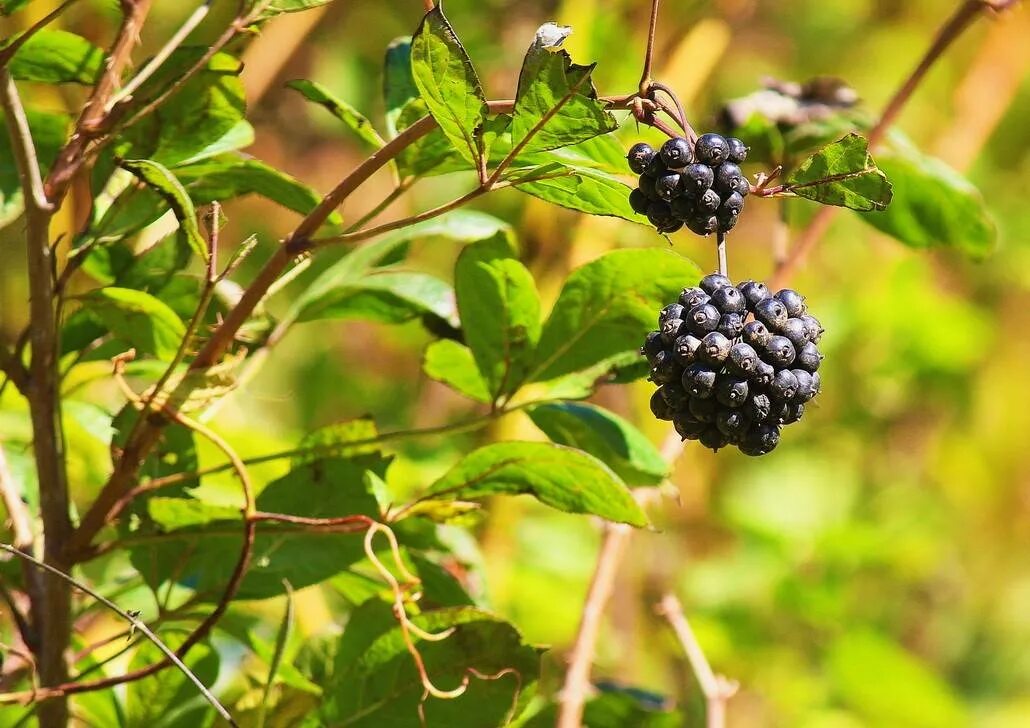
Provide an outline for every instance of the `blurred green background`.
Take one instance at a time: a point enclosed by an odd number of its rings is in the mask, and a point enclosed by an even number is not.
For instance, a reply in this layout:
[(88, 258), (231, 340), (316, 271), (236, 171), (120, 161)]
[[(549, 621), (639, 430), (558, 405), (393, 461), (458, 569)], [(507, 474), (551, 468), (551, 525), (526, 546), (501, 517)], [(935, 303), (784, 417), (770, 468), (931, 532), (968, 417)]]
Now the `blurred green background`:
[[(658, 531), (636, 533), (620, 572), (596, 657), (595, 676), (660, 692), (696, 715), (701, 703), (680, 648), (653, 606), (666, 589), (678, 593), (714, 668), (742, 683), (728, 713), (732, 726), (984, 726), (1030, 726), (1030, 208), (1022, 198), (1030, 168), (1030, 13), (1021, 7), (998, 21), (980, 21), (934, 69), (901, 118), (900, 126), (920, 147), (967, 173), (984, 193), (1000, 232), (997, 253), (977, 264), (950, 252), (909, 250), (846, 214), (840, 215), (795, 283), (825, 325), (823, 393), (802, 424), (789, 428), (775, 453), (756, 460), (687, 443), (672, 478), (677, 493), (651, 508)], [(793, 0), (789, 2), (666, 0), (658, 30), (656, 76), (680, 92), (697, 127), (711, 126), (722, 101), (758, 89), (764, 76), (795, 80), (833, 73), (852, 83), (870, 111), (879, 110), (956, 4), (943, 0)], [(468, 402), (420, 374), (420, 353), (430, 338), (416, 323), (395, 328), (352, 321), (299, 325), (273, 353), (257, 377), (230, 397), (214, 425), (249, 455), (284, 448), (318, 425), (370, 414), (384, 431), (456, 420), (469, 414)], [(317, 80), (380, 123), (380, 66), (387, 43), (416, 29), (423, 5), (414, 0), (355, 1), (278, 19), (248, 46), (243, 76), (257, 136), (250, 153), (325, 191), (361, 159), (361, 150), (327, 115), (282, 86), (294, 77)], [(481, 555), (480, 590), (484, 603), (512, 620), (534, 642), (553, 646), (545, 671), (554, 686), (573, 635), (601, 536), (596, 523), (517, 500), (496, 501), (474, 531)], [(633, 91), (638, 79), (649, 4), (640, 0), (447, 0), (446, 9), (493, 99), (512, 97), (521, 57), (537, 26), (550, 19), (575, 27), (568, 47), (577, 62), (598, 61), (595, 82), (606, 95)], [(651, 231), (625, 222), (576, 215), (508, 190), (478, 204), (513, 224), (545, 300), (552, 300), (570, 269), (612, 248), (667, 244)], [(541, 438), (527, 417), (514, 413), (486, 432), (400, 444), (392, 475), (400, 490), (421, 488), (483, 438)], [(753, 199), (729, 243), (733, 278), (766, 278), (774, 266), (777, 202)], [(0, 334), (9, 341), (27, 321), (26, 284), (16, 230), (0, 231)], [(256, 231), (266, 253), (295, 221), (294, 215), (257, 198), (228, 205), (223, 241), (239, 241)], [(669, 432), (648, 413), (649, 384), (604, 387), (597, 400), (638, 424), (658, 444)], [(105, 45), (118, 19), (116, 3), (86, 0), (64, 15), (61, 25)], [(467, 189), (468, 179), (453, 176), (423, 180), (387, 213), (396, 218), (447, 200)], [(318, 635), (344, 618), (316, 586), (298, 595), (300, 634)], [(156, 2), (138, 59), (159, 46), (193, 7), (193, 2)], [(103, 447), (77, 445), (72, 432), (72, 478), (95, 483), (110, 465)], [(410, 264), (449, 277), (455, 248), (425, 244), (414, 250)], [(385, 173), (364, 186), (342, 212), (353, 221), (392, 188)], [(709, 269), (715, 265), (711, 244), (681, 232), (673, 237), (674, 249)], [(30, 98), (36, 106), (78, 109), (79, 88)], [(67, 230), (85, 215), (89, 200), (79, 191), (64, 218)], [(36, 0), (17, 20), (26, 24), (57, 4)], [(309, 278), (342, 253), (331, 251), (315, 260)], [(812, 207), (800, 201), (788, 214), (803, 221)], [(275, 298), (272, 310), (284, 310), (295, 287)], [(619, 133), (628, 145), (639, 136), (630, 122)], [(235, 3), (216, 2), (216, 12), (227, 18)]]

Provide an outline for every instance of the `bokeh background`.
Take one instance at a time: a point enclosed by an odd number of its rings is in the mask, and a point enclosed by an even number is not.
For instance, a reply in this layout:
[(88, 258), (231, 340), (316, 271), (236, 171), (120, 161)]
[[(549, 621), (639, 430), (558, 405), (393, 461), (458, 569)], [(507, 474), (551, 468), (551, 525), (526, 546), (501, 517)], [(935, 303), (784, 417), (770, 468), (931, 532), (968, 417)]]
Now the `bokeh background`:
[[(1030, 725), (1030, 210), (1024, 199), (1030, 166), (1030, 13), (1021, 7), (1000, 21), (980, 21), (934, 69), (901, 118), (900, 126), (919, 146), (964, 172), (982, 189), (999, 229), (998, 249), (989, 259), (974, 263), (949, 250), (909, 250), (847, 214), (840, 215), (794, 283), (826, 326), (823, 395), (774, 453), (758, 460), (689, 443), (674, 467), (673, 488), (651, 508), (658, 531), (635, 534), (621, 569), (596, 656), (595, 677), (654, 691), (697, 715), (701, 701), (678, 644), (653, 607), (665, 589), (678, 593), (715, 669), (742, 683), (729, 711), (732, 726), (976, 726), (996, 728)], [(764, 76), (795, 80), (828, 73), (847, 79), (871, 111), (878, 110), (919, 57), (954, 1), (796, 0), (789, 2), (666, 0), (658, 30), (656, 75), (680, 93), (696, 126), (710, 126), (723, 100), (755, 91)], [(298, 325), (272, 354), (258, 376), (231, 396), (215, 423), (247, 455), (282, 449), (319, 425), (370, 413), (384, 430), (432, 425), (468, 416), (469, 403), (420, 374), (420, 357), (430, 337), (415, 324), (388, 327), (349, 321)], [(362, 159), (361, 149), (328, 115), (282, 85), (295, 77), (316, 80), (381, 122), (380, 66), (388, 42), (415, 29), (423, 8), (417, 0), (357, 0), (278, 19), (248, 45), (243, 76), (257, 140), (248, 152), (326, 191)], [(492, 504), (467, 547), (482, 565), (476, 576), (484, 603), (514, 621), (531, 641), (553, 646), (545, 668), (553, 687), (574, 634), (600, 539), (598, 524), (510, 498)], [(568, 46), (576, 62), (599, 62), (594, 76), (601, 93), (627, 93), (637, 86), (649, 4), (640, 0), (448, 0), (446, 9), (493, 99), (512, 97), (521, 57), (537, 26), (551, 19), (574, 27)], [(512, 223), (545, 300), (552, 300), (570, 269), (615, 247), (667, 245), (651, 231), (622, 221), (578, 216), (509, 190), (478, 202), (479, 207)], [(392, 476), (399, 491), (419, 489), (483, 438), (540, 438), (529, 419), (514, 413), (485, 432), (399, 444)], [(733, 278), (767, 278), (774, 265), (777, 203), (753, 199), (729, 243)], [(27, 321), (23, 259), (11, 228), (0, 233), (0, 334), (9, 341)], [(256, 232), (265, 252), (296, 222), (293, 214), (257, 198), (228, 205), (223, 241), (239, 241)], [(635, 422), (658, 444), (669, 434), (648, 412), (649, 384), (602, 388), (597, 400)], [(83, 0), (59, 22), (101, 45), (110, 39), (118, 17), (116, 3)], [(453, 198), (469, 181), (454, 175), (423, 180), (387, 213), (396, 218)], [(297, 595), (300, 634), (318, 634), (343, 618), (317, 586)], [(138, 58), (157, 47), (193, 8), (193, 2), (156, 2)], [(88, 479), (108, 467), (103, 448), (73, 442), (72, 473)], [(414, 250), (410, 265), (448, 276), (455, 249), (424, 244)], [(384, 174), (351, 198), (343, 214), (354, 220), (391, 190)], [(705, 268), (714, 267), (712, 244), (679, 232), (673, 247)], [(81, 99), (77, 89), (33, 97), (33, 104), (74, 110)], [(342, 253), (320, 256), (306, 277), (274, 299), (272, 310), (283, 310), (297, 287)], [(70, 230), (89, 203), (78, 195), (60, 223)], [(24, 24), (56, 4), (38, 0), (18, 17)], [(639, 134), (629, 122), (619, 133), (628, 146)], [(789, 214), (801, 222), (810, 211), (799, 202)], [(234, 2), (216, 2), (216, 13), (231, 14)]]

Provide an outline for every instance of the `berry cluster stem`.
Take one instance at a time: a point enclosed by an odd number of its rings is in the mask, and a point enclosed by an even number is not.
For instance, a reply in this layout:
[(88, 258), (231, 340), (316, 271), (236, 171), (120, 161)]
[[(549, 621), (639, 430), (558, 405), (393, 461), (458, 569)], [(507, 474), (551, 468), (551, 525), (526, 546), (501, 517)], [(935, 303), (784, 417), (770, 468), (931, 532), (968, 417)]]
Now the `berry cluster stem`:
[(716, 237), (717, 243), (717, 250), (718, 270), (719, 274), (728, 277), (728, 267), (726, 241), (726, 232), (718, 232)]

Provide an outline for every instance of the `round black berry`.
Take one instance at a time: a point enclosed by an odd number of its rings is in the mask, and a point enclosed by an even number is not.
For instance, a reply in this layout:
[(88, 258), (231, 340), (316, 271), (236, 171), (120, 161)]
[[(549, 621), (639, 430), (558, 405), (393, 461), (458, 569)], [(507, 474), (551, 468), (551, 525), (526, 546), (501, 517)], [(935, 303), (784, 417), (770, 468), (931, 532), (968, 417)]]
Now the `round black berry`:
[(727, 158), (729, 161), (739, 165), (746, 160), (748, 149), (740, 139), (732, 137), (726, 138), (727, 148)]
[(692, 287), (690, 288), (684, 288), (679, 297), (679, 303), (688, 308), (688, 310), (698, 305), (702, 305), (708, 303), (710, 299), (709, 295), (705, 291), (699, 287)]
[(669, 319), (684, 319), (683, 315), (685, 308), (681, 303), (674, 303), (666, 306), (660, 311), (658, 319), (659, 326)]
[(795, 403), (805, 403), (812, 399), (816, 394), (812, 374), (802, 369), (794, 369), (790, 371), (796, 379), (798, 384), (794, 399)]
[(789, 318), (780, 328), (780, 333), (791, 341), (796, 350), (800, 350), (808, 341), (807, 329), (802, 321), (797, 318)]
[(808, 342), (803, 345), (798, 351), (796, 357), (796, 364), (801, 368), (813, 373), (817, 372), (823, 357), (814, 343)]
[(673, 138), (665, 142), (662, 146), (659, 152), (663, 162), (668, 168), (682, 168), (693, 162), (693, 154), (690, 146), (686, 139), (682, 138)]
[(656, 356), (650, 372), (650, 380), (659, 385), (678, 381), (682, 375), (682, 369), (671, 352), (663, 350)]
[(683, 227), (683, 222), (675, 219), (666, 225), (656, 226), (657, 232), (664, 234), (670, 234), (677, 231)]
[(655, 190), (658, 197), (665, 201), (669, 201), (678, 196), (681, 191), (680, 183), (682, 178), (679, 173), (673, 172), (667, 172), (655, 178)]
[(805, 409), (804, 404), (797, 403), (795, 404), (789, 404), (785, 406), (780, 416), (780, 424), (791, 424), (798, 421), (802, 418)]
[(781, 369), (777, 371), (772, 383), (769, 387), (770, 396), (775, 400), (786, 402), (793, 400), (797, 393), (798, 387), (798, 380), (790, 370), (786, 369)]
[(768, 395), (759, 393), (750, 397), (744, 407), (744, 410), (753, 421), (758, 422), (765, 421), (770, 415), (772, 408), (771, 400)]
[(697, 351), (702, 341), (695, 336), (687, 334), (688, 335), (682, 335), (676, 339), (673, 345), (673, 353), (680, 364), (685, 367), (695, 362), (697, 358)]
[(744, 204), (743, 196), (736, 192), (732, 192), (724, 199), (718, 211), (720, 214), (731, 216), (739, 216)]
[(800, 317), (806, 313), (805, 298), (792, 289), (782, 289), (775, 294), (775, 297), (783, 303), (790, 317)]
[(736, 225), (739, 219), (739, 215), (735, 212), (725, 209), (721, 207), (716, 214), (716, 218), (719, 232), (726, 233), (733, 229)]
[(731, 341), (725, 336), (717, 331), (713, 331), (705, 336), (701, 341), (701, 345), (697, 352), (699, 360), (703, 362), (718, 368), (728, 357), (731, 346)]
[(651, 146), (642, 142), (636, 144), (631, 147), (627, 155), (627, 159), (631, 170), (637, 174), (642, 174), (655, 156), (656, 152)]
[(675, 318), (671, 318), (661, 322), (660, 329), (662, 337), (667, 344), (672, 344), (678, 337), (688, 332), (684, 329), (685, 325), (684, 319)]
[(683, 440), (697, 440), (700, 436), (708, 427), (708, 425), (684, 413), (677, 413), (673, 419), (674, 427)]
[(658, 353), (665, 349), (665, 343), (662, 339), (659, 331), (652, 331), (646, 337), (641, 352), (653, 366), (654, 360)]
[(746, 309), (746, 302), (743, 296), (739, 290), (731, 285), (727, 285), (717, 289), (711, 294), (711, 303), (717, 307), (723, 314), (732, 313), (744, 313)]
[(731, 339), (735, 339), (741, 336), (744, 326), (744, 318), (742, 314), (738, 313), (727, 313), (722, 315), (718, 326), (716, 330)]
[(742, 282), (738, 285), (738, 289), (742, 292), (749, 306), (753, 308), (759, 303), (772, 295), (767, 286), (763, 283), (752, 280)]
[(683, 195), (674, 198), (670, 204), (673, 215), (680, 221), (685, 221), (697, 216), (699, 211), (697, 203), (693, 198)]
[(785, 323), (788, 318), (785, 306), (781, 302), (776, 299), (767, 299), (758, 303), (754, 308), (755, 317), (772, 331), (779, 331), (781, 326)]
[(659, 390), (669, 407), (675, 410), (681, 410), (686, 406), (689, 395), (680, 382), (670, 382), (663, 385)]
[(817, 344), (821, 338), (824, 331), (819, 321), (815, 317), (808, 314), (804, 314), (800, 318), (806, 327), (808, 338), (813, 344)]
[(714, 398), (703, 398), (691, 397), (688, 404), (688, 410), (692, 417), (699, 421), (707, 423), (714, 422), (716, 415), (720, 408), (718, 404)]
[(659, 154), (655, 154), (648, 164), (643, 173), (644, 174), (652, 177), (656, 177), (668, 170), (662, 161)]
[(726, 287), (730, 287), (733, 285), (729, 278), (719, 273), (714, 273), (706, 275), (702, 278), (699, 284), (700, 288), (710, 296), (717, 290)]
[(793, 345), (787, 337), (779, 336), (772, 336), (760, 352), (761, 357), (768, 363), (778, 368), (788, 367), (792, 364), (795, 358), (795, 350)]
[(772, 335), (766, 326), (761, 321), (750, 321), (745, 324), (743, 328), (742, 335), (743, 340), (755, 348), (759, 349), (765, 346)]
[(688, 311), (686, 320), (687, 324), (687, 328), (689, 332), (701, 337), (716, 329), (718, 325), (720, 317), (718, 309), (713, 305), (706, 303), (692, 308)]
[(736, 441), (746, 433), (751, 423), (750, 417), (741, 409), (723, 409), (718, 412), (716, 416), (715, 421), (717, 428), (732, 441)]
[(721, 135), (713, 133), (707, 133), (699, 137), (695, 146), (695, 156), (698, 161), (707, 165), (716, 166), (723, 163), (727, 159), (729, 152), (729, 146), (726, 139)]
[(714, 173), (711, 167), (701, 164), (690, 164), (682, 172), (684, 189), (687, 194), (698, 198), (707, 190), (712, 187), (714, 180)]
[(708, 189), (703, 192), (697, 200), (695, 205), (695, 209), (700, 212), (715, 213), (719, 208), (722, 203), (719, 194), (712, 189)]
[(751, 377), (751, 381), (755, 384), (756, 388), (767, 388), (773, 381), (776, 371), (775, 367), (760, 359), (759, 359), (754, 372)]
[(719, 230), (719, 222), (717, 216), (704, 213), (700, 215), (686, 220), (685, 223), (690, 230), (696, 234), (702, 236), (706, 236)]
[(740, 376), (749, 377), (756, 371), (759, 360), (758, 354), (752, 346), (743, 342), (737, 342), (731, 346), (728, 355), (726, 364), (728, 369), (732, 372)]
[(742, 406), (748, 398), (748, 385), (746, 380), (727, 374), (725, 375), (719, 375), (716, 382), (715, 391), (716, 400), (722, 405), (733, 408)]
[(711, 425), (700, 435), (699, 440), (702, 445), (716, 452), (722, 448), (729, 444), (729, 438), (725, 435), (716, 427)]
[(673, 411), (669, 406), (662, 395), (660, 388), (652, 394), (650, 401), (650, 408), (653, 415), (660, 420), (672, 420), (674, 415)]
[(632, 209), (639, 214), (646, 214), (647, 209), (650, 202), (642, 191), (638, 188), (632, 190), (629, 196), (629, 202)]
[[(643, 196), (650, 202), (659, 200), (655, 187), (655, 180), (653, 176), (641, 175), (638, 179), (638, 189)], [(643, 213), (646, 214), (646, 207)]]
[(768, 454), (778, 445), (780, 438), (780, 430), (775, 424), (761, 423), (751, 428), (744, 437), (740, 445), (740, 450), (749, 456), (757, 456)]
[(731, 193), (736, 191), (738, 184), (738, 180), (743, 179), (743, 175), (739, 167), (735, 164), (731, 162), (725, 162), (717, 167), (714, 171), (714, 177), (713, 188), (724, 198)]
[(704, 399), (712, 396), (715, 387), (717, 375), (715, 371), (706, 365), (695, 363), (683, 370), (681, 382), (685, 389), (694, 397)]
[(651, 224), (658, 228), (666, 227), (678, 221), (673, 216), (670, 207), (668, 203), (664, 201), (654, 201), (649, 204), (646, 215)]

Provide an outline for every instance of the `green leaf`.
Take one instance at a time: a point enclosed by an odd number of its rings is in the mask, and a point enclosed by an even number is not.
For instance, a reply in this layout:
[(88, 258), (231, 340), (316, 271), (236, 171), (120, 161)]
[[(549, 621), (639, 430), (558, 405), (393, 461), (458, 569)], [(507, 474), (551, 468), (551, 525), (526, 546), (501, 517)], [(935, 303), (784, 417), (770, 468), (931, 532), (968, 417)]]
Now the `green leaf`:
[(141, 291), (116, 287), (104, 287), (85, 294), (81, 297), (89, 312), (99, 317), (112, 333), (126, 341), (142, 353), (153, 355), (159, 359), (168, 360), (173, 358), (185, 334), (185, 327), (177, 315), (160, 299)]
[[(325, 688), (319, 724), (342, 725), (360, 728), (419, 726), (419, 710), (424, 710), (426, 726), (470, 725), (469, 716), (475, 716), (475, 725), (498, 726), (508, 723), (522, 696), (531, 694), (540, 670), (539, 652), (527, 644), (512, 626), (489, 613), (469, 607), (454, 607), (427, 611), (411, 619), (421, 630), (437, 633), (454, 628), (454, 632), (441, 641), (430, 641), (411, 635), (422, 657), (426, 673), (439, 687), (449, 690), (469, 678), (468, 690), (454, 700), (424, 699), (422, 683), (403, 634), (388, 604), (377, 599), (366, 602), (351, 615), (335, 655), (333, 672)], [(498, 676), (494, 679), (479, 679), (468, 671), (473, 670), (480, 675)]]
[(304, 454), (293, 457), (291, 461), (294, 467), (300, 466), (329, 457), (345, 458), (374, 452), (378, 449), (376, 444), (367, 442), (378, 437), (378, 431), (374, 422), (371, 418), (366, 417), (324, 426), (304, 436), (298, 446), (298, 450), (310, 450), (311, 454)]
[(619, 124), (599, 100), (590, 78), (594, 65), (582, 66), (573, 64), (569, 55), (561, 46), (572, 29), (548, 22), (539, 29), (524, 59), (518, 85), (511, 127), (513, 145), (517, 145), (533, 134), (522, 151), (528, 152), (541, 151), (568, 146), (615, 130)]
[(266, 19), (281, 14), (299, 12), (322, 6), (332, 2), (332, 0), (271, 0), (265, 8), (262, 14), (262, 19)]
[(423, 362), (423, 371), (431, 378), (447, 385), (466, 396), (478, 401), (486, 403), (491, 402), (491, 393), (481, 374), (470, 349), (460, 343), (450, 339), (443, 339), (434, 342), (427, 347)]
[[(55, 114), (26, 109), (28, 124), (35, 146), (42, 173), (46, 174), (66, 138), (68, 126), (68, 118), (62, 114)], [(0, 228), (20, 215), (23, 208), (22, 189), (16, 166), (11, 162), (14, 158), (9, 135), (6, 130), (6, 119), (0, 108), (0, 127), (4, 128), (0, 136), (0, 160), (5, 160), (0, 166)]]
[(478, 77), (467, 54), (438, 4), (435, 8), (425, 15), (412, 40), (411, 51), (412, 74), (421, 96), (431, 114), (456, 150), (468, 161), (476, 162), (484, 155), (477, 135), (488, 115), (486, 99)]
[[(474, 169), (472, 163), (466, 160), (455, 148), (449, 139), (440, 128), (436, 127), (430, 132), (401, 151), (396, 160), (399, 173), (402, 177), (441, 174), (457, 171)], [(402, 131), (429, 114), (429, 110), (422, 98), (411, 100), (402, 110), (397, 118), (398, 129)]]
[(390, 324), (403, 323), (422, 316), (436, 317), (455, 326), (457, 322), (454, 292), (448, 284), (429, 274), (386, 270), (371, 273), (346, 286), (335, 286), (323, 296), (310, 302), (299, 313), (297, 322), (331, 319), (360, 318)]
[(0, 0), (0, 15), (7, 16), (12, 14), (26, 5), (30, 0)]
[(655, 248), (613, 251), (575, 270), (568, 278), (542, 331), (532, 381), (544, 381), (586, 369), (613, 356), (638, 349), (647, 331), (653, 328), (655, 312), (670, 301), (676, 300), (682, 288), (696, 284), (701, 275), (700, 269), (691, 261), (673, 252)]
[(455, 268), (455, 291), (465, 339), (494, 400), (515, 392), (524, 381), (530, 369), (534, 350), (540, 334), (540, 304), (532, 274), (512, 255), (508, 239), (498, 236), (467, 246), (459, 256)]
[[(647, 224), (646, 218), (632, 210), (628, 198), (632, 188), (612, 174), (597, 169), (565, 166), (558, 176), (531, 182), (515, 182), (516, 188), (541, 199), (566, 208), (591, 214), (617, 217), (640, 224)], [(526, 179), (538, 176), (536, 169), (522, 172), (521, 178)], [(553, 169), (542, 172), (550, 176), (554, 174)]]
[[(683, 714), (659, 709), (656, 704), (660, 704), (662, 698), (638, 689), (628, 689), (620, 692), (604, 692), (589, 700), (584, 706), (583, 725), (592, 728), (680, 728), (687, 725), (692, 725)], [(519, 722), (519, 728), (552, 728), (556, 723), (560, 703), (552, 702), (524, 722)], [(638, 696), (650, 698), (647, 705)]]
[(192, 255), (191, 250), (183, 236), (171, 233), (143, 251), (138, 251), (131, 245), (124, 241), (97, 247), (89, 253), (82, 265), (82, 270), (104, 285), (110, 285), (144, 291), (156, 295), (178, 274), (186, 268)]
[[(586, 368), (542, 382), (537, 385), (542, 390), (537, 399), (554, 399), (571, 400), (584, 399), (592, 395), (599, 385), (606, 383), (614, 383), (634, 380), (647, 375), (649, 368), (646, 361), (642, 358), (638, 349), (631, 349), (606, 358)], [(644, 370), (638, 376), (634, 376), (642, 361)]]
[(253, 126), (245, 120), (241, 119), (223, 135), (206, 146), (198, 150), (191, 156), (177, 162), (177, 172), (179, 166), (192, 164), (205, 159), (244, 148), (253, 144), (255, 138)]
[(374, 151), (384, 146), (385, 142), (379, 135), (367, 118), (350, 105), (334, 96), (323, 85), (307, 80), (294, 80), (285, 85), (299, 92), (307, 99), (322, 106), (354, 132), (367, 149)]
[[(243, 66), (235, 56), (219, 52), (209, 60), (206, 67), (191, 78), (161, 106), (159, 112), (145, 118), (125, 131), (116, 147), (118, 155), (123, 158), (148, 158), (169, 167), (189, 161), (196, 161), (205, 154), (216, 154), (225, 151), (224, 138), (231, 133), (238, 134), (237, 127), (244, 118), (246, 107), (244, 88), (239, 76)], [(161, 67), (136, 93), (134, 105), (141, 106), (155, 99), (207, 53), (207, 46), (178, 48)]]
[(830, 649), (828, 672), (844, 703), (868, 719), (870, 725), (895, 725), (916, 728), (943, 728), (969, 725), (970, 716), (966, 715), (959, 700), (943, 677), (937, 674), (915, 657), (878, 634), (868, 631), (845, 632)]
[(407, 104), (420, 96), (412, 74), (411, 61), (411, 36), (406, 36), (393, 40), (387, 48), (384, 61), (383, 92), (386, 125), (389, 136), (394, 137), (400, 129), (398, 125), (398, 118)]
[[(146, 725), (155, 728), (193, 728), (206, 725), (212, 710), (193, 682), (180, 670), (168, 668), (141, 680), (132, 681), (127, 687), (125, 696), (126, 724), (135, 726)], [(206, 686), (211, 687), (218, 677), (220, 659), (217, 651), (205, 643), (199, 643), (190, 649), (184, 661), (192, 673)], [(146, 642), (135, 652), (129, 669), (137, 669), (157, 663), (164, 659), (163, 653), (150, 642)], [(173, 648), (182, 639), (177, 636), (172, 641)], [(169, 639), (162, 634), (163, 639)]]
[(130, 172), (162, 197), (172, 209), (190, 246), (203, 260), (207, 261), (209, 253), (206, 242), (200, 232), (195, 210), (191, 199), (179, 180), (164, 166), (154, 161), (141, 159), (125, 159), (119, 165)]
[(599, 460), (581, 451), (548, 443), (526, 442), (501, 442), (482, 447), (468, 455), (429, 487), (428, 495), (436, 499), (473, 500), (493, 495), (530, 494), (546, 505), (566, 512), (593, 514), (611, 521), (621, 522), (640, 527), (648, 525), (648, 520), (620, 478)]
[(973, 258), (984, 258), (994, 247), (997, 240), (997, 229), (981, 193), (963, 176), (938, 159), (924, 155), (902, 140), (896, 138), (894, 148), (878, 155), (882, 169), (888, 174), (894, 186), (894, 199), (888, 210), (859, 216), (865, 221), (881, 231), (912, 247), (925, 248), (941, 245), (952, 247)]
[(606, 409), (587, 403), (561, 402), (538, 405), (528, 411), (530, 418), (553, 442), (582, 450), (600, 459), (630, 485), (652, 485), (662, 482), (669, 474), (669, 467), (655, 446), (633, 425)]
[[(44, 29), (37, 32), (18, 49), (9, 64), (9, 70), (14, 79), (47, 83), (76, 83), (90, 85), (96, 80), (104, 55), (103, 51), (81, 36), (66, 31)], [(1, 47), (17, 40), (18, 36), (14, 36)]]
[(867, 141), (856, 133), (851, 133), (841, 139), (824, 147), (801, 164), (785, 182), (786, 188), (798, 196), (825, 204), (841, 206), (860, 211), (884, 210), (891, 201), (891, 185), (886, 175), (878, 168), (868, 152)]

